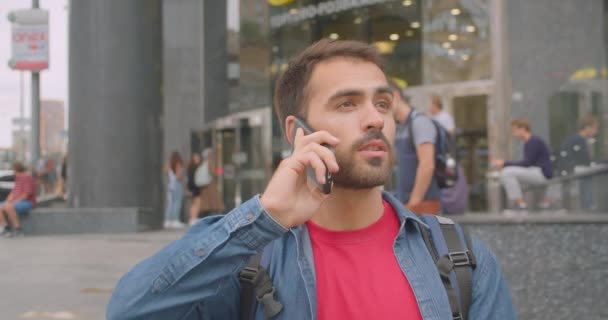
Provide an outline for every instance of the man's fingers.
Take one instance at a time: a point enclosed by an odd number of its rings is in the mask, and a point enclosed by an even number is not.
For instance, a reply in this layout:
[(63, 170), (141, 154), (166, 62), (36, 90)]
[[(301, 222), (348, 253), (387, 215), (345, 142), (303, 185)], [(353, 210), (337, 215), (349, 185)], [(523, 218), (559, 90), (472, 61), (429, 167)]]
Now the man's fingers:
[(326, 147), (315, 143), (311, 143), (304, 148), (313, 152), (319, 156), (323, 162), (332, 173), (338, 172), (339, 168), (336, 157), (333, 151)]
[[(311, 143), (316, 143), (320, 145), (323, 144), (327, 144), (331, 146), (335, 146), (339, 143), (339, 139), (332, 135), (326, 131), (319, 131), (303, 136), (299, 135), (299, 131), (296, 131), (296, 138), (294, 141), (295, 149), (301, 148)], [(296, 130), (302, 130), (300, 127)], [(301, 134), (303, 135), (303, 130)]]
[(321, 159), (316, 153), (311, 151), (303, 155), (303, 158), (305, 166), (308, 167), (308, 166), (312, 167), (315, 173), (316, 178), (319, 183), (322, 184), (326, 183), (325, 179), (325, 175), (326, 167), (324, 163)]

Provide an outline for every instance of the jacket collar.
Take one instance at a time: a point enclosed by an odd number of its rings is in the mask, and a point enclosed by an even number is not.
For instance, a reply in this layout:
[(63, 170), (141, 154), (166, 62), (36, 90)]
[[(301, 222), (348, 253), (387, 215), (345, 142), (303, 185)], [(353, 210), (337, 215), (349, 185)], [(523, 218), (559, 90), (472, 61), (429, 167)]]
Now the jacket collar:
[(399, 218), (401, 223), (414, 222), (418, 224), (427, 228), (428, 230), (429, 226), (421, 220), (417, 215), (413, 213), (408, 209), (395, 197), (391, 194), (383, 190), (382, 195), (383, 199), (389, 203), (395, 210)]
[[(429, 226), (421, 220), (417, 215), (413, 213), (408, 209), (395, 197), (391, 194), (383, 190), (382, 195), (383, 200), (387, 201), (395, 210), (401, 223), (406, 223), (411, 222), (416, 223), (427, 228), (428, 230)], [(291, 229), (296, 234), (300, 236), (301, 231), (304, 230), (307, 235), (306, 225), (304, 224), (298, 226)]]

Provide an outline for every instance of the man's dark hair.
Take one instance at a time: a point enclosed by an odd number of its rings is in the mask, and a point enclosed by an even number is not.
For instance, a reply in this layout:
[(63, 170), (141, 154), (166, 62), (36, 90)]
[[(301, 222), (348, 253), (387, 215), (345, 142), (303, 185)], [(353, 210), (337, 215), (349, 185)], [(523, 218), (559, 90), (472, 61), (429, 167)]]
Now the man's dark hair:
[(348, 40), (336, 40), (322, 39), (307, 48), (297, 56), (290, 60), (287, 67), (278, 78), (276, 82), (274, 97), (274, 107), (283, 131), (285, 119), (290, 115), (306, 117), (306, 111), (304, 108), (308, 98), (308, 83), (315, 67), (318, 63), (339, 57), (356, 59), (376, 64), (380, 69), (384, 71), (381, 56), (375, 47), (363, 42)]
[(26, 169), (24, 165), (20, 162), (19, 161), (15, 161), (14, 163), (13, 161), (12, 167), (15, 172), (17, 172), (21, 173), (26, 171)]

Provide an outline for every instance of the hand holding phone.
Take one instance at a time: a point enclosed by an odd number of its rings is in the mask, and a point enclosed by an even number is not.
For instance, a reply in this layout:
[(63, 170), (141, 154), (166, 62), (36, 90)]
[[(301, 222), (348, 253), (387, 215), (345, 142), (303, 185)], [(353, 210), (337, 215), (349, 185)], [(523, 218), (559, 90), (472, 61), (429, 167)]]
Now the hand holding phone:
[(293, 122), (288, 133), (292, 141), (292, 155), (282, 160), (269, 182), (260, 198), (260, 204), (273, 219), (284, 227), (289, 228), (300, 225), (311, 219), (314, 214), (319, 209), (331, 190), (332, 182), (332, 173), (338, 172), (339, 168), (332, 148), (340, 142), (338, 138), (325, 131), (314, 132), (303, 120)]
[[(328, 194), (331, 193), (333, 182), (331, 173), (328, 169), (325, 163), (325, 183), (320, 183), (316, 177), (315, 170), (311, 167), (307, 167), (307, 175), (324, 194)], [(314, 131), (305, 121), (301, 119), (296, 117), (295, 124), (292, 134), (292, 154), (295, 147), (295, 143), (296, 133), (298, 128), (302, 128), (306, 136), (307, 135), (313, 133)], [(327, 148), (333, 152), (333, 150), (330, 146), (326, 144), (321, 144)]]

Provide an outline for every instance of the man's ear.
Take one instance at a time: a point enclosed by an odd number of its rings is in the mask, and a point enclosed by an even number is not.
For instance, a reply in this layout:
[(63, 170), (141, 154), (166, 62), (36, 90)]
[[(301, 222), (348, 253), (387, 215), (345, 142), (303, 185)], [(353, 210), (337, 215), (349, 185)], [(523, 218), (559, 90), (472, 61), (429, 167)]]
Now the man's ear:
[(292, 115), (290, 115), (286, 117), (285, 122), (285, 127), (284, 125), (285, 130), (285, 134), (287, 142), (291, 145), (293, 145), (293, 140), (295, 132), (294, 131), (296, 127), (295, 122), (296, 124), (296, 117)]

